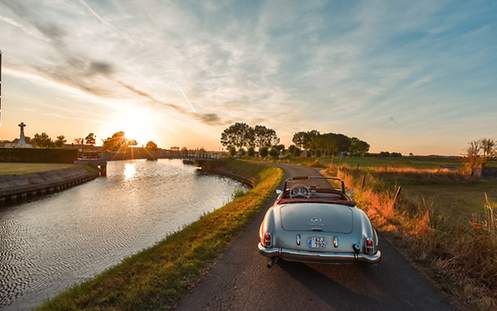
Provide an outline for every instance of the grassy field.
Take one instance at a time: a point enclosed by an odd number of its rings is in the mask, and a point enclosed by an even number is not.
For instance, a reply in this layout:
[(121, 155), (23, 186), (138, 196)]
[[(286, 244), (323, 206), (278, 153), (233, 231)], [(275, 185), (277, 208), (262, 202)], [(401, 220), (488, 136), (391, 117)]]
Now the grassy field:
[(68, 168), (75, 166), (72, 164), (67, 164), (45, 163), (22, 163), (4, 162), (0, 162), (0, 175), (20, 175), (41, 172), (54, 170)]
[[(330, 175), (338, 175), (345, 179), (348, 188), (354, 188), (354, 198), (360, 207), (366, 211), (379, 230), (393, 235), (396, 245), (407, 250), (412, 259), (426, 269), (442, 288), (457, 298), (467, 309), (493, 310), (497, 309), (497, 235), (490, 230), (484, 207), (484, 192), (488, 194), (491, 200), (497, 201), (497, 178), (477, 179), (451, 172), (442, 172), (430, 173), (425, 170), (396, 170), (392, 168), (385, 170), (374, 167), (341, 167), (331, 166), (325, 170)], [(397, 185), (402, 187), (400, 200), (394, 205), (394, 195)], [(365, 177), (364, 187), (362, 182)]]
[(462, 165), (462, 160), (458, 157), (447, 157), (429, 156), (395, 157), (340, 157), (335, 157), (306, 158), (298, 157), (292, 157), (282, 161), (299, 164), (308, 165), (312, 164), (316, 166), (319, 165), (325, 167), (332, 165), (345, 165), (350, 167), (375, 168), (385, 168), (383, 167), (398, 168), (405, 167), (419, 169), (441, 169), (458, 170)]
[(273, 192), (282, 179), (284, 173), (278, 168), (270, 168), (239, 161), (230, 161), (226, 163), (235, 174), (245, 174), (245, 178), (256, 178), (256, 186), (243, 195), (238, 195), (234, 200), (223, 207), (203, 216), (200, 220), (169, 236), (154, 246), (126, 259), (122, 263), (90, 280), (63, 293), (39, 307), (38, 310), (146, 310), (173, 309), (176, 302), (199, 278), (209, 262), (219, 254), (236, 233), (259, 211), (265, 201)]
[(405, 195), (418, 202), (424, 199), (434, 212), (447, 217), (461, 217), (466, 220), (475, 214), (480, 214), (484, 212), (484, 207), (485, 199), (484, 195), (486, 192), (490, 200), (497, 201), (497, 181), (494, 180), (490, 181), (485, 181), (469, 183), (440, 184), (436, 185), (411, 184), (404, 187)]
[(394, 173), (373, 172), (365, 170), (364, 173), (376, 178), (380, 181), (379, 190), (388, 189), (393, 192), (396, 186), (401, 186), (403, 196), (414, 202), (427, 205), (433, 212), (444, 217), (470, 219), (474, 214), (484, 213), (485, 192), (492, 201), (497, 201), (497, 179), (493, 178), (485, 179), (475, 179), (451, 173), (443, 173), (435, 174), (422, 172)]

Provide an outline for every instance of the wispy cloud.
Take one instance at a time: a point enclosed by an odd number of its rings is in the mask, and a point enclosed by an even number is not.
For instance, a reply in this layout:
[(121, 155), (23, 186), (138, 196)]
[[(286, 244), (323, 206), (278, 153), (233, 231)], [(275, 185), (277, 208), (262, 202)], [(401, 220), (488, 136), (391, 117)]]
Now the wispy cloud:
[[(220, 127), (231, 121), (264, 122), (276, 128), (285, 141), (296, 130), (316, 128), (322, 131), (337, 131), (366, 138), (374, 147), (385, 145), (385, 132), (395, 130), (415, 145), (441, 126), (456, 130), (482, 115), (495, 114), (497, 86), (494, 78), (497, 72), (496, 6), (489, 0), (470, 5), (464, 2), (419, 1), (415, 3), (361, 2), (345, 5), (341, 2), (287, 3), (275, 1), (249, 3), (230, 1), (204, 3), (196, 5), (185, 2), (128, 1), (104, 2), (85, 0), (52, 3), (26, 0), (16, 1), (0, 0), (0, 32), (8, 68), (76, 89), (102, 101), (129, 100), (174, 112), (187, 123), (198, 120), (197, 135), (205, 137), (206, 127), (212, 127), (207, 137), (215, 145)], [(407, 148), (400, 137), (390, 144), (403, 150)], [(22, 30), (17, 38), (11, 36), (16, 30)], [(475, 129), (473, 135), (481, 135), (481, 129)]]

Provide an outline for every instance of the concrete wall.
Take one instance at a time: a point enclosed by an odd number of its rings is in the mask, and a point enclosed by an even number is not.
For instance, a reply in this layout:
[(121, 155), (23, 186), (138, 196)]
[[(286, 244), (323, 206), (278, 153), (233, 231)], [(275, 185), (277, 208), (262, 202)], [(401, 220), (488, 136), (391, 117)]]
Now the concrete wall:
[(75, 166), (77, 167), (22, 175), (4, 175), (0, 176), (0, 204), (11, 203), (15, 203), (30, 198), (38, 197), (38, 196), (63, 190), (88, 181), (98, 177), (98, 172), (87, 167), (83, 166)]

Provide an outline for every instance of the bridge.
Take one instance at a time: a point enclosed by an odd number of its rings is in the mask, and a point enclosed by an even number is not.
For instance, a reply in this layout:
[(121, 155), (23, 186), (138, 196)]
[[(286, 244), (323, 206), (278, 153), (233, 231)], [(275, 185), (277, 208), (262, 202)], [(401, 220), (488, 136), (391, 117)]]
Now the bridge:
[(200, 162), (220, 159), (224, 157), (224, 153), (218, 152), (203, 152), (195, 151), (183, 152), (160, 151), (156, 152), (148, 152), (145, 154), (136, 154), (132, 155), (124, 154), (102, 153), (80, 153), (78, 158), (75, 162), (75, 164), (83, 164), (91, 166), (98, 170), (100, 176), (106, 176), (107, 166), (107, 161), (115, 160), (138, 159), (156, 160), (161, 158), (168, 159), (183, 159), (183, 163), (191, 165)]

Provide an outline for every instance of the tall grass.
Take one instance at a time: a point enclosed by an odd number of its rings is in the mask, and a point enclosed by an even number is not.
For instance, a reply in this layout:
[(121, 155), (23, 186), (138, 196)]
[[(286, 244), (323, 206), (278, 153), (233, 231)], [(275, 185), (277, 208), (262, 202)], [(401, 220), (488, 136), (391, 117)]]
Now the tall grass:
[[(460, 302), (467, 307), (488, 310), (497, 308), (497, 242), (495, 232), (496, 221), (494, 211), (495, 205), (487, 199), (485, 208), (486, 212), (478, 226), (472, 225), (468, 218), (466, 221), (455, 221), (451, 217), (433, 212), (437, 202), (402, 194), (398, 203), (394, 205), (394, 198), (396, 185), (391, 180), (385, 179), (384, 173), (377, 170), (369, 170), (330, 166), (324, 172), (330, 175), (337, 175), (344, 180), (348, 188), (353, 188), (354, 198), (360, 207), (366, 211), (374, 223), (381, 231), (389, 233), (397, 238), (400, 243), (407, 248), (411, 258), (423, 267), (428, 268), (430, 273), (444, 289), (456, 296)], [(423, 170), (417, 172), (411, 170), (406, 174), (419, 174), (429, 182), (440, 183), (456, 182), (467, 179), (463, 176), (453, 176), (449, 173), (444, 174), (439, 172), (431, 174)], [(394, 172), (401, 177), (401, 173)]]

